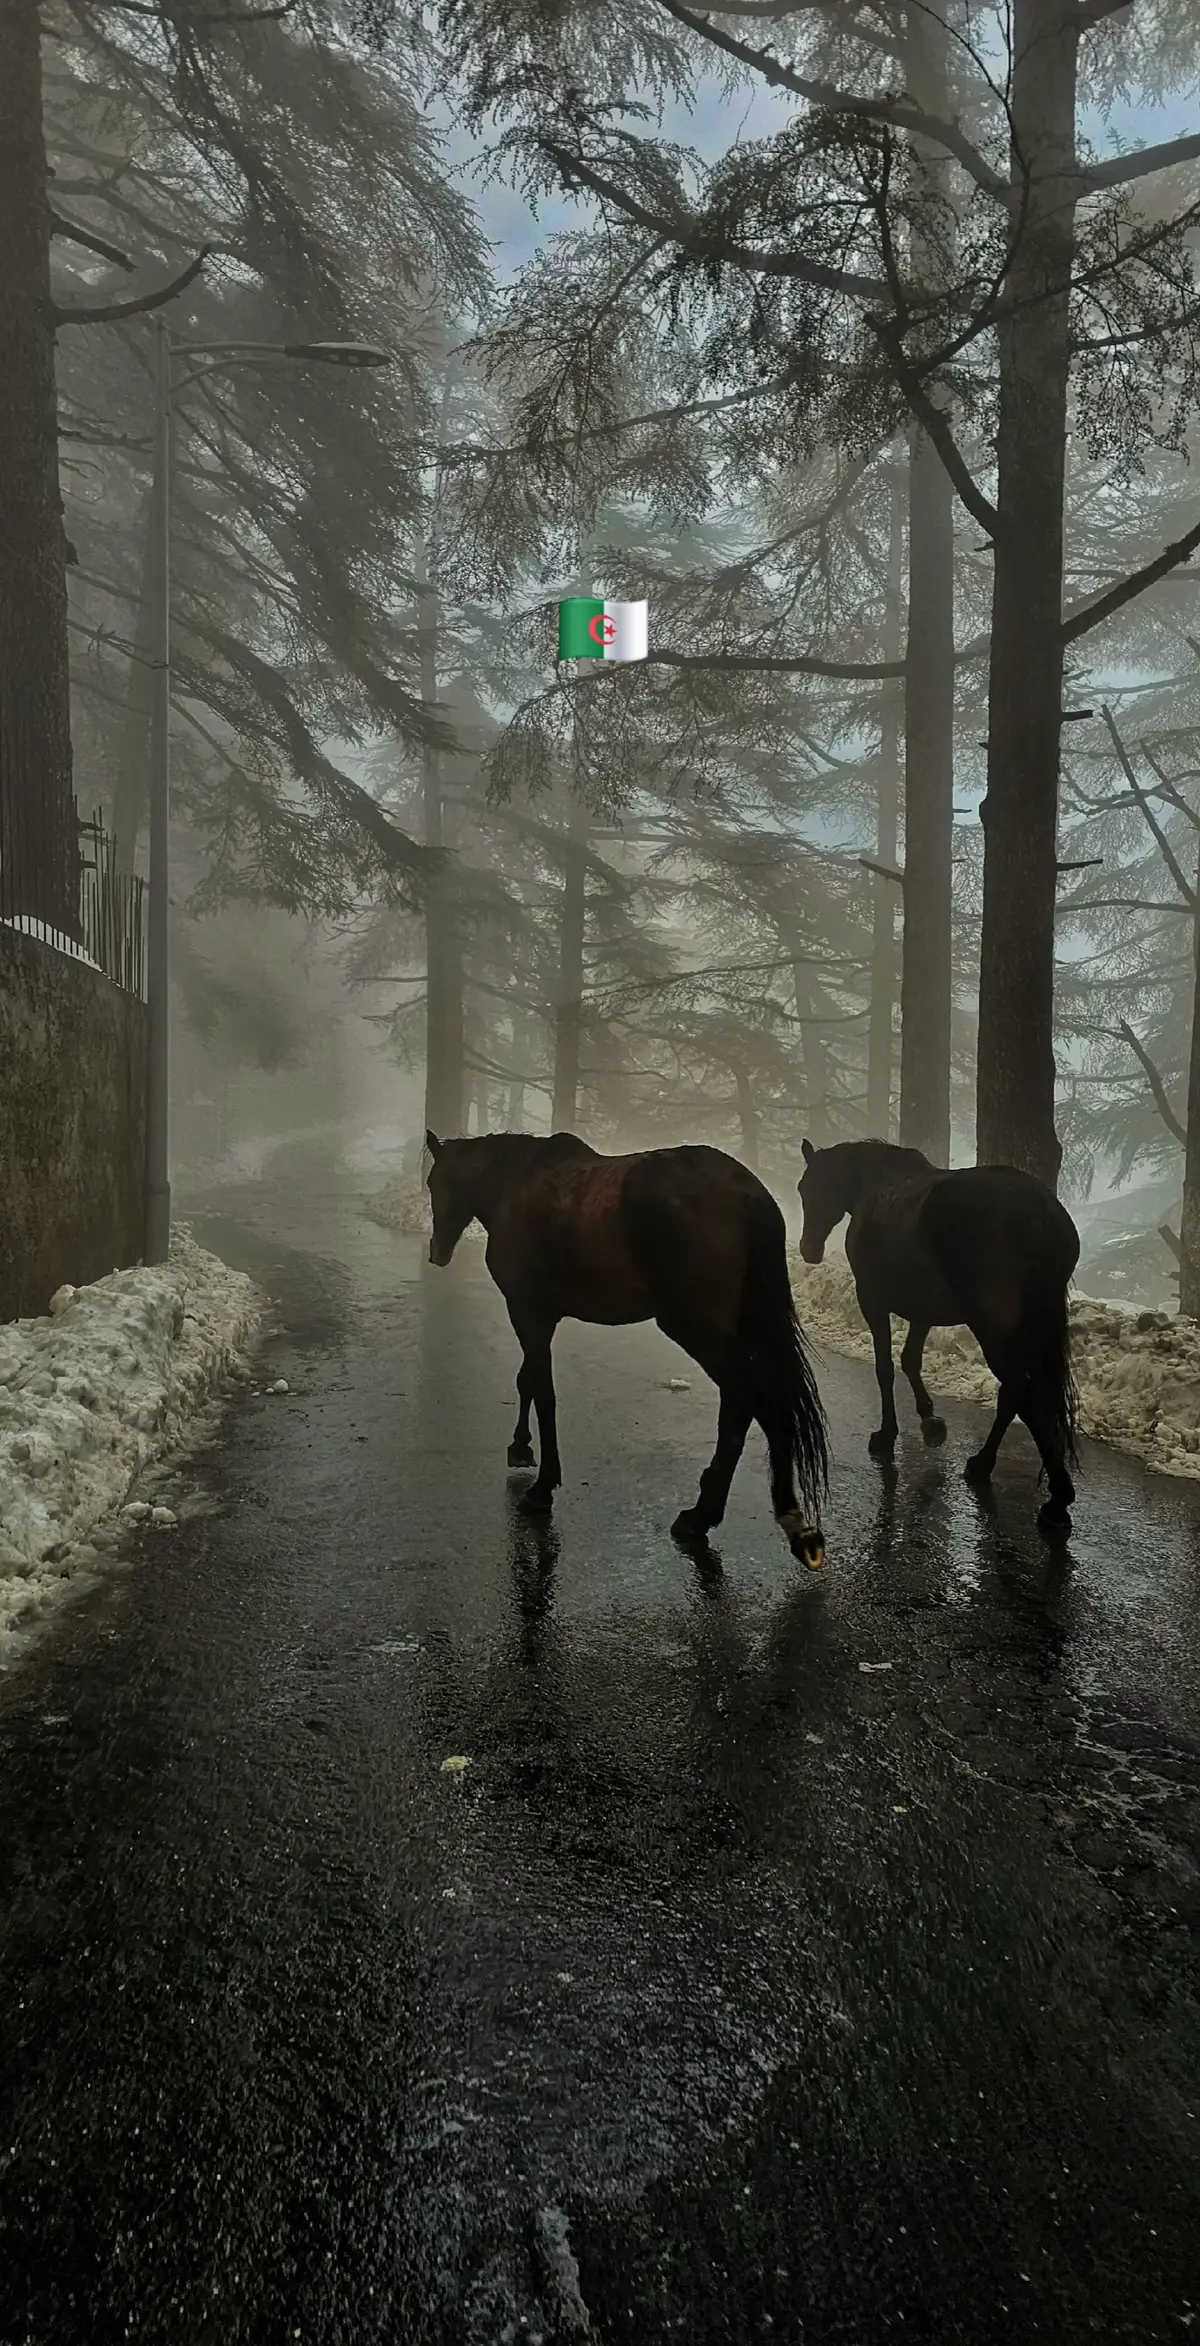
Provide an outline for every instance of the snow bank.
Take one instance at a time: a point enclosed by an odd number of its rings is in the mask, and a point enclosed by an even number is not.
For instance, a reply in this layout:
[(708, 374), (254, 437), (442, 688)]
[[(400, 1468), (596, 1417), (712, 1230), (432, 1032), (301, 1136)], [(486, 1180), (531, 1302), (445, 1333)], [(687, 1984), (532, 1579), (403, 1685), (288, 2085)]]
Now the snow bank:
[[(1078, 1295), (1071, 1305), (1074, 1362), (1084, 1431), (1138, 1457), (1160, 1471), (1200, 1478), (1200, 1322)], [(842, 1255), (810, 1267), (794, 1252), (789, 1259), (801, 1323), (815, 1342), (855, 1357), (871, 1359), (871, 1342), (860, 1315), (849, 1269)], [(967, 1329), (932, 1330), (925, 1349), (925, 1381), (934, 1393), (993, 1406), (997, 1386)], [(898, 1389), (897, 1406), (903, 1423), (903, 1403)], [(903, 1384), (897, 1364), (897, 1388)]]
[[(432, 1219), (427, 1189), (404, 1182), (396, 1182), (368, 1200), (363, 1209), (367, 1217), (384, 1227), (405, 1235), (430, 1236), (432, 1229)], [(484, 1242), (486, 1235), (479, 1224), (473, 1222), (464, 1234), (464, 1241)]]
[(59, 1289), (47, 1316), (0, 1325), (0, 1665), (12, 1649), (13, 1638), (90, 1579), (112, 1534), (97, 1527), (123, 1502), (137, 1473), (175, 1446), (225, 1376), (241, 1367), (240, 1355), (258, 1329), (264, 1301), (249, 1279), (198, 1247), (185, 1227), (175, 1229), (168, 1265), (117, 1271), (87, 1287)]

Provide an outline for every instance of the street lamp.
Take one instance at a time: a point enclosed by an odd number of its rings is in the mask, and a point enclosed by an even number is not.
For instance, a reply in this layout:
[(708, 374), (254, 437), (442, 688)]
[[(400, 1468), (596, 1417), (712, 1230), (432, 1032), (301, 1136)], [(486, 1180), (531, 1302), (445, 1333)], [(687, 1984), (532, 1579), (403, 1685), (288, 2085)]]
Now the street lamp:
[[(389, 353), (367, 344), (326, 341), (295, 343), (196, 343), (174, 339), (162, 318), (156, 321), (153, 592), (154, 622), (149, 838), (147, 973), (148, 1045), (146, 1099), (146, 1215), (144, 1259), (148, 1265), (168, 1260), (171, 1213), (169, 1166), (170, 957), (169, 936), (170, 695), (171, 691), (170, 607), (170, 547), (174, 401), (177, 394), (199, 378), (232, 365), (290, 361), (321, 363), (356, 369), (390, 364)], [(191, 361), (188, 371), (176, 380), (175, 358)]]

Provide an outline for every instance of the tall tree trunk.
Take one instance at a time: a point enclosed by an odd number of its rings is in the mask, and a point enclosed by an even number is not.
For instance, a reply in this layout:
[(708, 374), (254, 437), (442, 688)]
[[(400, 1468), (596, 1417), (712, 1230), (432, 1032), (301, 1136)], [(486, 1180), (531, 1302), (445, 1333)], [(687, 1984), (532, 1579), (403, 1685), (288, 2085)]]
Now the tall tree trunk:
[(72, 778), (65, 544), (59, 478), (47, 164), (43, 132), (39, 13), (35, 0), (0, 0), (0, 311), (5, 335), (0, 370), (0, 466), (0, 914), (30, 916), (79, 936), (79, 841)]
[(800, 1022), (801, 1052), (805, 1078), (805, 1106), (808, 1137), (815, 1147), (825, 1146), (830, 1139), (829, 1102), (831, 1075), (828, 1046), (820, 1024), (821, 1011), (831, 1009), (823, 989), (793, 945), (789, 949), (792, 954), (793, 991), (797, 1018)]
[(740, 1131), (742, 1161), (751, 1170), (757, 1172), (759, 1165), (759, 1136), (760, 1122), (755, 1105), (751, 1079), (744, 1067), (737, 1066), (733, 1069)]
[[(1187, 1102), (1187, 1134), (1180, 1236), (1179, 1311), (1200, 1320), (1200, 910), (1196, 911), (1193, 924), (1194, 983)], [(1197, 901), (1200, 906), (1200, 868), (1197, 874)]]
[(149, 796), (151, 706), (153, 695), (155, 634), (154, 593), (156, 557), (154, 493), (152, 488), (147, 498), (136, 629), (129, 668), (113, 802), (114, 857), (116, 870), (123, 875), (133, 875)]
[[(430, 881), (426, 899), (426, 1036), (425, 1125), (440, 1137), (458, 1136), (464, 1129), (464, 978), (462, 940), (457, 930), (453, 875), (448, 867)], [(435, 587), (426, 581), (418, 589), (420, 684), (422, 703), (431, 710), (438, 699), (438, 601)], [(427, 747), (423, 756), (423, 831), (425, 844), (443, 849), (449, 846), (442, 782), (442, 761), (439, 752)]]
[[(909, 444), (909, 579), (905, 698), (905, 840), (904, 937), (901, 988), (901, 1070), (899, 1136), (902, 1144), (920, 1149), (941, 1165), (949, 1162), (952, 963), (952, 854), (954, 737), (954, 588), (953, 487), (929, 437), (914, 426)], [(943, 26), (929, 10), (910, 4), (907, 11), (907, 82), (916, 104), (939, 117), (948, 111)], [(950, 256), (936, 230), (912, 235), (913, 275), (937, 282), (949, 273)], [(946, 157), (914, 140), (919, 190), (927, 202), (947, 204)]]
[[(895, 884), (876, 873), (873, 880), (873, 918), (869, 1010), (867, 1097), (867, 1130), (872, 1137), (891, 1138), (896, 984)], [(876, 838), (876, 860), (882, 865), (894, 869), (897, 857), (904, 699), (904, 683), (885, 686), (880, 732)], [(891, 477), (887, 606), (883, 650), (887, 661), (901, 657), (904, 634), (904, 476), (897, 465)]]
[(511, 1018), (511, 1075), (508, 1088), (506, 1114), (507, 1129), (520, 1132), (524, 1127), (526, 1087), (524, 1077), (526, 1057), (530, 1047), (530, 1022), (523, 1012), (513, 1011)]
[(1055, 1186), (1062, 1158), (1055, 1127), (1053, 1032), (1057, 825), (1062, 703), (1063, 509), (1069, 366), (1069, 285), (1074, 249), (1076, 80), (1080, 14), (1074, 0), (1013, 0), (1012, 176), (1025, 195), (1023, 228), (1003, 292), (1012, 311), (999, 328), (998, 528), (995, 536), (989, 703), (977, 1086), (977, 1161), (1011, 1163)]
[(469, 1099), (474, 1109), (474, 1129), (477, 1136), (486, 1133), (490, 1126), (491, 1086), (486, 1064), (490, 1043), (489, 1024), (486, 1011), (478, 1003), (467, 1019), (467, 1049), (475, 1064), (469, 1069), (468, 1086)]
[(574, 1130), (577, 1114), (584, 983), (584, 952), (586, 909), (586, 882), (590, 816), (583, 794), (577, 790), (572, 797), (567, 820), (560, 920), (559, 963), (556, 1005), (551, 1129), (556, 1132)]

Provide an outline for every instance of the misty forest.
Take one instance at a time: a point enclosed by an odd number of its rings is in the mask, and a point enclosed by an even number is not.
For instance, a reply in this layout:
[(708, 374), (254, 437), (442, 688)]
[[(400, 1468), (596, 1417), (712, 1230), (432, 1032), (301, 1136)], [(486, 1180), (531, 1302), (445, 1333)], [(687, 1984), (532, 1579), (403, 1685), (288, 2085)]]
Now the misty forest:
[[(210, 346), (360, 341), (389, 363), (355, 369), (261, 356), (193, 369), (177, 393), (172, 586), (173, 933), (177, 1129), (185, 1146), (223, 1070), (337, 1072), (330, 989), (359, 1003), (419, 1132), (576, 1129), (604, 1149), (709, 1140), (793, 1192), (802, 1140), (899, 1137), (941, 1162), (1009, 1162), (1057, 1185), (1084, 1228), (1084, 1285), (1200, 1314), (1200, 624), (1197, 620), (1200, 148), (1176, 101), (1196, 75), (1200, 24), (1189, 1), (737, 0), (707, 16), (675, 0), (449, 0), (416, 13), (382, 0), (158, 9), (132, 0), (50, 0), (6, 0), (17, 70), (0, 104), (8, 360), (0, 539), (29, 551), (15, 658), (29, 684), (20, 737), (0, 728), (0, 761), (48, 776), (26, 911), (50, 919), (74, 806), (101, 814), (120, 875), (144, 871), (151, 720), (155, 333)], [(573, 592), (648, 600), (651, 656), (635, 666), (556, 665), (556, 603)]]

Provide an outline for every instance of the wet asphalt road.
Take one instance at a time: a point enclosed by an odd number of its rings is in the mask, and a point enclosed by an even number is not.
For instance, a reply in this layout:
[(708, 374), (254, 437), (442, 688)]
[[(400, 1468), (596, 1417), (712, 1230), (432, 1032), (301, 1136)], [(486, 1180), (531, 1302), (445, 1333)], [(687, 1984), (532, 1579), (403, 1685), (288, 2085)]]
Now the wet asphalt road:
[(1200, 2318), (1200, 1492), (1089, 1449), (1071, 1548), (1056, 1554), (1035, 1533), (1033, 1456), (1016, 1436), (989, 1515), (957, 1478), (978, 1414), (950, 1404), (948, 1447), (931, 1455), (909, 1433), (894, 1477), (864, 1456), (875, 1396), (865, 1369), (823, 1363), (838, 1456), (825, 1572), (801, 1576), (770, 1521), (765, 1473), (748, 1451), (716, 1555), (698, 1569), (667, 1536), (712, 1442), (713, 1396), (653, 1331), (564, 1330), (558, 1353), (566, 1487), (551, 1531), (523, 1525), (506, 1484), (515, 1348), (476, 1251), (431, 1274), (419, 1247), (311, 1199), (302, 1213), (265, 1193), (235, 1200), (197, 1233), (264, 1277), (286, 1323), (264, 1355), (289, 1395), (239, 1394), (220, 1438), (183, 1478), (181, 1528), (153, 1536), (0, 1690), (0, 2346), (500, 2346), (500, 2342), (795, 2341), (797, 2346), (1185, 2340)]

